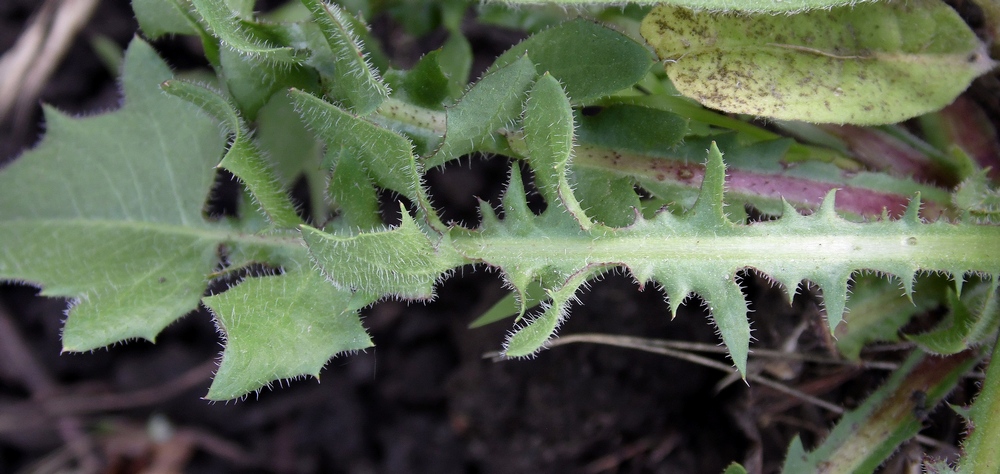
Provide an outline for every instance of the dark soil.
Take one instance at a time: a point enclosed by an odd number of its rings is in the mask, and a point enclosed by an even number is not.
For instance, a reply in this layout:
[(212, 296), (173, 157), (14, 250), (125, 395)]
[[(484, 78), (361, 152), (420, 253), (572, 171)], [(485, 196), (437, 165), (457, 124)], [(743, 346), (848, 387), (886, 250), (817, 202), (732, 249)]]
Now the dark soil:
[[(760, 386), (749, 387), (738, 381), (717, 392), (716, 385), (727, 374), (658, 355), (596, 345), (567, 345), (544, 352), (532, 360), (493, 362), (482, 355), (499, 347), (510, 324), (500, 323), (474, 330), (465, 328), (473, 318), (503, 295), (498, 275), (480, 269), (468, 268), (442, 285), (436, 300), (428, 304), (382, 303), (366, 311), (366, 322), (377, 347), (364, 353), (334, 359), (322, 373), (322, 381), (296, 380), (235, 403), (209, 403), (201, 399), (209, 383), (209, 368), (221, 349), (208, 312), (191, 314), (165, 330), (155, 345), (139, 341), (87, 354), (60, 354), (59, 333), (67, 302), (39, 297), (35, 288), (12, 284), (0, 285), (0, 332), (26, 343), (18, 356), (0, 359), (0, 473), (41, 472), (79, 446), (66, 443), (73, 438), (99, 455), (101, 473), (147, 472), (168, 456), (181, 457), (171, 465), (185, 472), (505, 473), (608, 472), (719, 473), (733, 460), (767, 473), (778, 469), (791, 436), (800, 433), (809, 444), (836, 420), (835, 416)], [(610, 276), (583, 296), (561, 334), (596, 332), (717, 344), (714, 330), (694, 300), (671, 322), (661, 293), (651, 288), (642, 291), (625, 276)], [(119, 102), (115, 81), (94, 54), (85, 38), (104, 34), (124, 47), (137, 30), (127, 0), (105, 0), (40, 99), (70, 113), (90, 114), (115, 108)], [(789, 306), (771, 288), (747, 276), (759, 344), (778, 345), (804, 320), (807, 327), (799, 346), (824, 351), (827, 344), (815, 299), (806, 297)], [(431, 176), (437, 205), (454, 210), (454, 219), (475, 220), (474, 196), (497, 200), (510, 164), (502, 159), (474, 159)], [(856, 404), (875, 387), (883, 374), (806, 366), (794, 368), (792, 386), (827, 381), (817, 392), (835, 403)], [(0, 164), (36, 142), (43, 127), (37, 109), (28, 121), (0, 128)], [(0, 52), (12, 46), (38, 2), (34, 0), (0, 1)], [(515, 33), (472, 26), (470, 34), (483, 67), (519, 36)], [(434, 46), (394, 40), (401, 30), (379, 17), (376, 31), (388, 45), (411, 45), (390, 50), (403, 64)], [(156, 43), (171, 63), (179, 67), (200, 64), (188, 42), (176, 40)], [(947, 413), (929, 421), (951, 442), (961, 428)], [(51, 380), (43, 395), (31, 390), (31, 378)], [(163, 426), (174, 429), (174, 438), (154, 436)]]

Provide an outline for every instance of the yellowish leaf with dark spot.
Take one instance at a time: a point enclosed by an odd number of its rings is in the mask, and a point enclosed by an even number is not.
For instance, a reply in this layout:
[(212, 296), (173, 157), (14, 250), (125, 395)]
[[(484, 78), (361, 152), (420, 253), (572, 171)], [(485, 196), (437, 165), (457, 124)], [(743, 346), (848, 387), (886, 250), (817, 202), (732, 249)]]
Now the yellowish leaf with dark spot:
[(667, 73), (679, 91), (707, 106), (729, 112), (821, 123), (849, 123), (866, 125), (894, 123), (941, 108), (951, 102), (976, 77), (992, 69), (995, 64), (980, 41), (953, 9), (938, 0), (914, 0), (873, 3), (783, 16), (717, 14), (664, 5), (655, 8), (642, 22), (641, 33), (666, 63)]

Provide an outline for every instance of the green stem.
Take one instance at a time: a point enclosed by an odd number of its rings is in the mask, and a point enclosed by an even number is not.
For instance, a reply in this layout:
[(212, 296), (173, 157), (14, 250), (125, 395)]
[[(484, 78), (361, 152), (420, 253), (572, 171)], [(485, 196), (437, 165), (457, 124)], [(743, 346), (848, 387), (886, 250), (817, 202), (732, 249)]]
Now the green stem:
[(971, 413), (972, 432), (964, 446), (964, 453), (958, 472), (963, 473), (1000, 472), (1000, 450), (996, 449), (996, 443), (1000, 436), (1000, 359), (995, 346), (982, 389), (973, 406)]

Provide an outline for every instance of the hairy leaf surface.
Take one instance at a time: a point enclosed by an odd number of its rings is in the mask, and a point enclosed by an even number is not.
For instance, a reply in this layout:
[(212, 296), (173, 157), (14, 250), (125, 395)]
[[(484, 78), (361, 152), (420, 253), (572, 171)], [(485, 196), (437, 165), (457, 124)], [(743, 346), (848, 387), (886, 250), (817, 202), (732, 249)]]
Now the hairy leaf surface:
[[(374, 301), (334, 288), (310, 265), (300, 237), (287, 231), (253, 235), (203, 218), (203, 208), (226, 145), (215, 118), (237, 133), (236, 143), (249, 140), (240, 116), (223, 98), (205, 89), (183, 83), (188, 98), (204, 109), (162, 92), (158, 85), (171, 79), (171, 71), (146, 43), (135, 39), (126, 53), (123, 79), (125, 106), (114, 113), (74, 120), (48, 108), (48, 132), (42, 143), (0, 172), (0, 279), (27, 282), (42, 286), (44, 295), (74, 298), (62, 333), (65, 351), (84, 351), (135, 338), (153, 340), (166, 325), (197, 308), (220, 262), (220, 247), (226, 247), (228, 261), (237, 267), (256, 262), (284, 267), (288, 274), (251, 279), (224, 293), (206, 299), (228, 341), (209, 399), (233, 399), (278, 379), (316, 374), (332, 355), (370, 346), (356, 310)], [(248, 166), (246, 150), (229, 150), (227, 158), (238, 162), (232, 167), (251, 187), (275, 185), (273, 175)]]
[(447, 131), (441, 145), (425, 163), (428, 168), (438, 166), (467, 153), (478, 150), (493, 151), (497, 149), (499, 138), (495, 131), (506, 126), (512, 126), (520, 117), (526, 93), (536, 77), (535, 69), (530, 59), (522, 55), (519, 59), (485, 76), (474, 85), (457, 104), (446, 110)]
[(369, 228), (380, 219), (376, 216), (377, 200), (372, 184), (395, 191), (419, 205), (433, 224), (438, 224), (436, 215), (431, 210), (431, 204), (422, 183), (422, 167), (416, 160), (411, 142), (400, 134), (357, 116), (302, 91), (293, 90), (289, 92), (292, 101), (304, 120), (328, 146), (328, 158), (337, 162), (333, 182), (336, 186), (332, 192), (333, 198), (343, 205), (351, 225)]
[(529, 161), (536, 174), (536, 180), (542, 194), (548, 202), (561, 202), (585, 229), (590, 228), (593, 224), (580, 205), (568, 180), (568, 171), (572, 157), (574, 136), (574, 122), (569, 100), (558, 81), (551, 75), (547, 73), (538, 79), (530, 92), (525, 108), (524, 126), (526, 150)]
[(162, 94), (157, 85), (171, 77), (171, 72), (146, 43), (136, 39), (127, 50), (123, 80), (126, 106), (114, 113), (75, 120), (48, 108), (46, 112), (48, 131), (43, 143), (0, 172), (0, 241), (4, 242), (0, 263), (0, 279), (28, 281), (45, 287), (43, 294), (78, 299), (69, 312), (63, 337), (65, 350), (83, 351), (138, 337), (152, 340), (163, 327), (196, 308), (218, 257), (215, 250), (226, 235), (202, 218), (202, 211), (224, 143), (213, 121), (185, 101)]
[(307, 226), (303, 226), (303, 237), (314, 260), (326, 276), (339, 287), (345, 290), (354, 290), (361, 293), (412, 299), (430, 299), (434, 293), (434, 284), (453, 268), (462, 264), (462, 260), (450, 247), (434, 241), (422, 232), (405, 208), (401, 208), (402, 224), (391, 230), (347, 236), (329, 234)]
[(261, 211), (271, 223), (280, 228), (293, 228), (303, 223), (297, 215), (287, 193), (282, 187), (270, 165), (264, 157), (259, 147), (250, 134), (249, 129), (233, 105), (220, 95), (204, 87), (180, 81), (167, 81), (162, 86), (165, 91), (199, 106), (207, 113), (218, 120), (234, 137), (230, 146), (219, 166), (230, 171), (246, 185), (259, 205)]
[(207, 396), (211, 400), (232, 399), (270, 385), (272, 381), (309, 375), (318, 379), (320, 371), (330, 358), (341, 353), (364, 349), (372, 346), (371, 340), (360, 322), (351, 292), (333, 287), (311, 268), (289, 274), (251, 278), (224, 293), (204, 298), (205, 305), (215, 314), (218, 327), (226, 342), (219, 369)]
[(998, 281), (994, 281), (980, 284), (971, 289), (964, 289), (960, 298), (954, 291), (948, 291), (947, 296), (948, 306), (952, 309), (945, 319), (939, 324), (939, 328), (927, 333), (908, 336), (908, 339), (915, 342), (927, 352), (940, 355), (948, 355), (957, 353), (968, 348), (991, 343), (996, 337), (997, 330), (1000, 325), (1000, 292), (998, 292)]
[(272, 61), (284, 63), (300, 63), (304, 58), (292, 47), (279, 45), (269, 37), (268, 31), (259, 25), (243, 19), (240, 12), (233, 11), (227, 2), (212, 0), (189, 0), (192, 6), (210, 31), (227, 46), (244, 55), (260, 57)]
[[(483, 208), (484, 217), (482, 230), (466, 234), (453, 233), (453, 246), (470, 260), (501, 268), (512, 286), (522, 291), (529, 281), (539, 280), (553, 293), (553, 306), (522, 329), (535, 334), (540, 327), (553, 332), (565, 313), (565, 305), (572, 300), (563, 292), (581, 286), (580, 274), (590, 278), (611, 267), (626, 267), (641, 284), (652, 280), (670, 295), (672, 313), (690, 293), (699, 294), (706, 302), (739, 370), (744, 370), (750, 331), (746, 318), (747, 306), (735, 274), (750, 267), (781, 283), (792, 295), (801, 281), (808, 280), (821, 287), (831, 331), (841, 321), (846, 302), (848, 282), (856, 270), (871, 270), (900, 277), (905, 292), (911, 295), (913, 275), (920, 270), (949, 272), (960, 282), (968, 270), (995, 274), (1000, 267), (996, 244), (1000, 229), (991, 226), (957, 225), (940, 221), (926, 225), (917, 217), (918, 201), (914, 201), (903, 218), (862, 224), (846, 221), (835, 214), (832, 193), (817, 213), (804, 217), (787, 205), (782, 220), (743, 226), (729, 221), (723, 212), (722, 197), (724, 169), (718, 149), (712, 148), (698, 201), (680, 216), (663, 211), (651, 219), (638, 218), (633, 225), (619, 230), (598, 225), (584, 231), (566, 209), (551, 205), (540, 217), (528, 212), (517, 171), (504, 202), (505, 219), (499, 220), (488, 206)], [(521, 344), (513, 355), (530, 354), (529, 344)], [(534, 334), (523, 339), (541, 343), (545, 341)]]
[(351, 20), (338, 5), (319, 0), (303, 0), (332, 53), (332, 71), (321, 70), (324, 76), (324, 88), (333, 99), (340, 101), (360, 115), (365, 115), (375, 110), (389, 95), (389, 90), (373, 67), (368, 61), (361, 41), (355, 34)]

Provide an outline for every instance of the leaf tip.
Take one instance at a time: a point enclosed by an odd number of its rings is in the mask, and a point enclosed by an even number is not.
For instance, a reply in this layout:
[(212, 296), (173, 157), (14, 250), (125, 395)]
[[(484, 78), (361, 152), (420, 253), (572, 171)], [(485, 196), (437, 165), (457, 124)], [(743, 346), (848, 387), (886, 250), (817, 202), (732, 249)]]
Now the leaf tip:
[(909, 202), (901, 219), (904, 222), (910, 224), (917, 224), (921, 223), (920, 214), (920, 210), (922, 206), (921, 194), (918, 191)]
[(839, 188), (835, 188), (828, 191), (816, 213), (819, 218), (826, 219), (836, 219), (839, 217), (836, 212), (836, 194)]

